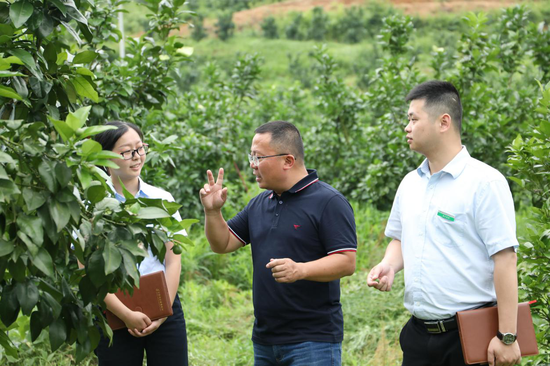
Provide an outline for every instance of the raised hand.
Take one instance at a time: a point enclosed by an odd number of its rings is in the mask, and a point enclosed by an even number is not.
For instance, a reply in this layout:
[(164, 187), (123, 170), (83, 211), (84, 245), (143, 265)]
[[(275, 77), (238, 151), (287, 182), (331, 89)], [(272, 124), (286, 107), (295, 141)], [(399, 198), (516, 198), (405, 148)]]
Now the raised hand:
[(219, 211), (226, 201), (227, 197), (227, 187), (223, 188), (223, 180), (224, 172), (223, 168), (220, 168), (218, 174), (217, 180), (214, 181), (213, 173), (209, 170), (207, 172), (208, 182), (200, 191), (200, 199), (205, 211), (205, 212), (212, 211)]

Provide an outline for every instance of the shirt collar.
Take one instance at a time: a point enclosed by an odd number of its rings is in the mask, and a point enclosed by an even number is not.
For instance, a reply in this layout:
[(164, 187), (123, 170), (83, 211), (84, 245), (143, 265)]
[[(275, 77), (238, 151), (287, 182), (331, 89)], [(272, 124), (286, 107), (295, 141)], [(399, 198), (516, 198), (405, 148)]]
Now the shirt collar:
[[(471, 156), (468, 152), (466, 147), (463, 145), (461, 150), (442, 170), (442, 171), (451, 175), (455, 179), (461, 174)], [(421, 176), (425, 175), (429, 177), (431, 175), (430, 172), (428, 159), (425, 159), (422, 163), (417, 169), (418, 174)]]
[[(294, 186), (287, 191), (288, 192), (293, 194), (303, 190), (313, 184), (319, 181), (318, 174), (317, 176), (317, 171), (313, 169), (307, 169), (308, 175), (295, 184)], [(269, 197), (271, 199), (276, 196), (273, 191)]]
[[(139, 187), (138, 191), (134, 197), (137, 198), (144, 197), (142, 198), (147, 198), (149, 197), (147, 193), (145, 192), (147, 188), (147, 184), (142, 181), (141, 177), (139, 177)], [(112, 189), (115, 193), (115, 197), (118, 201), (123, 202), (126, 200), (124, 196), (120, 194), (115, 190), (111, 180), (108, 180), (107, 183)]]

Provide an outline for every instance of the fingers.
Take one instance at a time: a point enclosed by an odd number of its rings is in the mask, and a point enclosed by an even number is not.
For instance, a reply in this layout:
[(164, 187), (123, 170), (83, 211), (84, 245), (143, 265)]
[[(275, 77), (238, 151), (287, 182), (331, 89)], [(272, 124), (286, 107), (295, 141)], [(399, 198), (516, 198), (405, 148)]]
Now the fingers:
[(213, 175), (211, 171), (209, 170), (207, 170), (207, 176), (209, 185), (211, 186), (215, 185), (215, 183)]
[(275, 259), (271, 258), (269, 263), (266, 264), (266, 268), (273, 268), (277, 266), (279, 266), (285, 263), (285, 259)]
[(377, 281), (379, 278), (379, 276), (381, 271), (379, 266), (374, 266), (376, 267), (372, 268), (368, 275), (367, 279), (367, 283), (369, 287), (375, 287), (380, 283)]
[(223, 202), (225, 202), (227, 198), (227, 187), (226, 187), (222, 189), (221, 194), (221, 198)]
[(216, 183), (217, 185), (218, 183), (221, 187), (223, 185), (224, 171), (224, 169), (222, 168), (220, 168), (218, 173), (218, 177)]
[(487, 349), (487, 354), (488, 362), (489, 366), (494, 366), (495, 364), (495, 357), (493, 349), (489, 345), (488, 351)]

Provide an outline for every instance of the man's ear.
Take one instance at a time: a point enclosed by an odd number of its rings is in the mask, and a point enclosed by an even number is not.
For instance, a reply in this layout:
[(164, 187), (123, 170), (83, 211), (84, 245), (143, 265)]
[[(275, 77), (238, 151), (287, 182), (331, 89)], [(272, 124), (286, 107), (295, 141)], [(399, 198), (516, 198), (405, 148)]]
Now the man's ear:
[(284, 165), (284, 169), (290, 169), (296, 164), (296, 160), (294, 156), (289, 154), (285, 156)]
[(440, 127), (440, 132), (446, 132), (450, 129), (453, 128), (452, 119), (450, 115), (446, 113), (442, 115), (441, 115), (439, 119)]

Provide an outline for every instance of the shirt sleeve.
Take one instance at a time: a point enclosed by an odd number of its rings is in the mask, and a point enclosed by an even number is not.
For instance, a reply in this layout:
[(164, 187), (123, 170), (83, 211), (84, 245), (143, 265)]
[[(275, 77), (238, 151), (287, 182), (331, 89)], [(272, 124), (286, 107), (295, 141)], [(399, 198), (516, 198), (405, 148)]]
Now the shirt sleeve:
[(393, 239), (399, 240), (401, 241), (402, 232), (402, 228), (400, 208), (400, 200), (401, 184), (396, 193), (393, 203), (389, 218), (388, 219), (385, 231), (385, 235)]
[(249, 224), (248, 218), (249, 216), (249, 212), (250, 202), (245, 208), (234, 217), (227, 222), (229, 230), (235, 237), (245, 245), (250, 243)]
[(342, 195), (336, 195), (330, 199), (325, 208), (321, 217), (320, 229), (321, 239), (327, 254), (329, 255), (341, 252), (351, 251), (356, 252), (357, 248), (357, 241), (356, 228), (353, 209), (347, 200)]
[(477, 232), (485, 245), (490, 256), (506, 248), (513, 247), (515, 251), (519, 246), (516, 235), (516, 227), (514, 205), (512, 196), (508, 185), (504, 178), (500, 180), (489, 181), (480, 191), (479, 197), (476, 201), (475, 222)]

